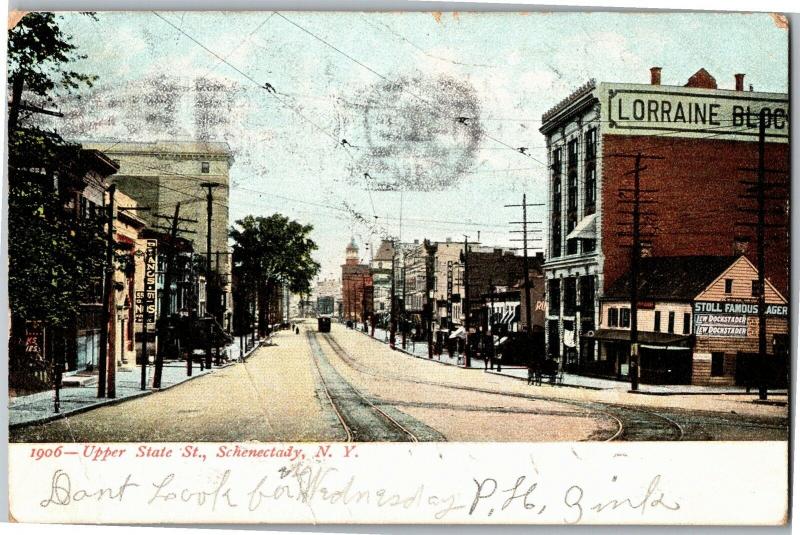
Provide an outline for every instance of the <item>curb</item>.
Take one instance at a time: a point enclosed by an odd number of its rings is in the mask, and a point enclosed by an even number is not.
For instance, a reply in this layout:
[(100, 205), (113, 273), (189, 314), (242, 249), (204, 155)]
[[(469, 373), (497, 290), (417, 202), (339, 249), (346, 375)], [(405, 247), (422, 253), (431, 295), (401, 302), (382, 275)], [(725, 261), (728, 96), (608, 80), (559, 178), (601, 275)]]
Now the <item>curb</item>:
[[(102, 400), (64, 412), (49, 415), (45, 417), (33, 420), (11, 424), (8, 427), (9, 431), (35, 425), (44, 424), (93, 410), (105, 406), (112, 406), (127, 401), (166, 391), (172, 388), (186, 383), (194, 379), (213, 373), (213, 369), (199, 374), (187, 377), (180, 381), (158, 389), (150, 389), (145, 391), (141, 391), (127, 396)], [(220, 369), (236, 363), (232, 363), (215, 368)]]
[[(530, 385), (533, 386), (543, 386), (546, 384), (553, 387), (560, 387), (577, 388), (598, 391), (605, 390), (609, 390), (599, 387), (590, 386), (584, 385), (576, 385), (561, 383), (563, 384), (552, 384), (548, 382), (547, 383), (543, 382), (542, 385)], [(486, 371), (486, 373), (490, 373), (494, 375), (499, 376), (506, 377), (523, 381), (528, 381), (527, 377), (520, 377), (512, 375), (508, 375), (491, 371)]]
[[(408, 351), (399, 347), (395, 347), (394, 351), (402, 353), (408, 356), (413, 357), (428, 362), (451, 366), (466, 370), (479, 370), (482, 368), (474, 367), (467, 368), (460, 365), (442, 361), (435, 358), (424, 357)], [(355, 331), (371, 339), (388, 346), (388, 342), (383, 341), (368, 334), (362, 331), (357, 330)]]

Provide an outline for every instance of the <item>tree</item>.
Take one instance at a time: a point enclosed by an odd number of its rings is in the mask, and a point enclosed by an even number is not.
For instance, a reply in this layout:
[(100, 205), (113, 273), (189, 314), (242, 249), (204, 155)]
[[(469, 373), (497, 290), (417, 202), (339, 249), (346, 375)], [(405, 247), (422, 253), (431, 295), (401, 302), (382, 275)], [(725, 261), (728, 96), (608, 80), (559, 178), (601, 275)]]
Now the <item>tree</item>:
[(304, 293), (310, 289), (311, 282), (321, 266), (312, 258), (312, 254), (317, 248), (316, 243), (308, 237), (313, 228), (276, 213), (268, 217), (248, 216), (240, 220), (231, 228), (230, 235), (234, 241), (233, 252), (234, 271), (239, 299), (237, 309), (246, 310), (247, 303), (257, 299), (259, 312), (258, 319), (258, 330), (261, 335), (265, 335), (269, 322), (268, 309), (277, 288), (284, 283), (292, 293)]
[[(8, 34), (8, 79), (13, 89), (9, 115), (9, 207), (8, 211), (9, 247), (9, 300), (12, 316), (10, 351), (12, 362), (25, 358), (24, 346), (20, 348), (27, 320), (39, 320), (50, 330), (48, 338), (58, 345), (64, 339), (57, 334), (74, 321), (80, 305), (93, 290), (103, 267), (102, 213), (90, 213), (80, 219), (68, 215), (66, 208), (83, 186), (81, 182), (86, 173), (79, 146), (65, 142), (56, 132), (41, 121), (42, 114), (53, 114), (41, 107), (54, 104), (60, 96), (92, 83), (96, 77), (73, 71), (69, 65), (83, 57), (58, 26), (59, 17), (52, 13), (36, 12), (26, 15)], [(61, 353), (62, 347), (48, 353)]]

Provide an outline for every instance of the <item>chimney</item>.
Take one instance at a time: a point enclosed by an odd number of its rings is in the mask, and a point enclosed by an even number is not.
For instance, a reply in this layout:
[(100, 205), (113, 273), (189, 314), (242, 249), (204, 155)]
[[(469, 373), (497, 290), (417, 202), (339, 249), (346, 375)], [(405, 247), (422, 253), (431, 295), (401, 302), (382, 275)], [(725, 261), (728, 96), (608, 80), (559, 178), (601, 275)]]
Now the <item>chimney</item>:
[(650, 67), (651, 79), (651, 85), (661, 85), (661, 73), (662, 67)]
[(738, 73), (734, 75), (735, 77), (735, 90), (738, 91), (744, 91), (744, 80), (745, 74), (742, 73)]
[(737, 256), (747, 254), (749, 247), (750, 237), (746, 236), (735, 236), (733, 244), (733, 252), (734, 256)]

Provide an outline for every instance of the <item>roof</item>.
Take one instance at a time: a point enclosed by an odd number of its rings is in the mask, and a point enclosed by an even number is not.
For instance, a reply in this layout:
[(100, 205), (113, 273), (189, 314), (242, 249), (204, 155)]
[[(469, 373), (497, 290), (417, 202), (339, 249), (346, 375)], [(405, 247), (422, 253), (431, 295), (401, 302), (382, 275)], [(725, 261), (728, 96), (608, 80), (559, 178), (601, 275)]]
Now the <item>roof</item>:
[[(653, 257), (640, 259), (639, 289), (639, 299), (686, 300), (692, 300), (700, 293), (739, 257), (733, 256), (717, 256), (703, 255), (701, 256)], [(605, 298), (628, 298), (630, 294), (630, 271), (629, 270), (613, 283), (605, 293)]]
[(119, 154), (150, 154), (154, 153), (183, 154), (231, 156), (231, 149), (227, 142), (192, 140), (168, 141), (162, 140), (160, 141), (146, 142), (124, 141), (120, 142), (80, 141), (84, 147), (98, 149), (110, 155)]
[(557, 104), (545, 112), (542, 116), (542, 123), (546, 123), (559, 112), (565, 109), (570, 105), (577, 101), (582, 97), (592, 92), (596, 87), (596, 80), (592, 78), (571, 93), (570, 95), (563, 99)]
[(392, 260), (394, 253), (394, 249), (391, 241), (387, 240), (383, 240), (380, 245), (376, 253), (373, 258), (374, 260), (381, 261)]

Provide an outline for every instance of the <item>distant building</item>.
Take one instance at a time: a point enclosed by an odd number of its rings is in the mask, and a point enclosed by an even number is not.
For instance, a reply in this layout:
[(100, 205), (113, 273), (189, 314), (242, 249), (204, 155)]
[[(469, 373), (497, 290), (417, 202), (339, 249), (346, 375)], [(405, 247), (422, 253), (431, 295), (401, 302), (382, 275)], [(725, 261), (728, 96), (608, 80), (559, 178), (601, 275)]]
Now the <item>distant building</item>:
[(380, 323), (387, 324), (391, 308), (391, 293), (393, 266), (395, 252), (394, 243), (390, 240), (382, 240), (378, 249), (373, 257), (370, 265), (370, 269), (373, 281), (373, 308)]
[(346, 248), (346, 260), (342, 267), (342, 293), (343, 319), (359, 322), (366, 321), (372, 314), (373, 309), (372, 286), (372, 278), (369, 265), (360, 264), (359, 249), (353, 238)]
[[(598, 358), (597, 342), (586, 335), (598, 328), (602, 319), (598, 304), (613, 283), (629, 270), (630, 262), (634, 153), (661, 158), (643, 160), (640, 181), (644, 203), (642, 220), (642, 256), (676, 256), (745, 254), (754, 263), (756, 258), (754, 215), (745, 210), (756, 208), (751, 187), (742, 181), (755, 179), (757, 175), (741, 170), (758, 166), (758, 114), (763, 108), (769, 116), (766, 134), (766, 168), (788, 171), (789, 158), (788, 95), (744, 90), (744, 74), (732, 75), (733, 89), (721, 89), (706, 69), (700, 69), (683, 85), (661, 85), (661, 68), (652, 68), (650, 84), (588, 82), (543, 114), (540, 131), (546, 138), (549, 169), (547, 215), (548, 252), (545, 267), (548, 301), (546, 337), (549, 354), (568, 370), (581, 370)], [(767, 229), (766, 275), (781, 294), (788, 290), (788, 194), (786, 188), (770, 188), (771, 210), (770, 223), (778, 226)], [(788, 173), (770, 173), (769, 181), (788, 183)]]
[(179, 217), (198, 220), (195, 222), (180, 222), (180, 228), (194, 232), (181, 235), (193, 241), (195, 254), (205, 257), (207, 226), (207, 190), (200, 185), (207, 182), (220, 184), (213, 191), (211, 238), (212, 268), (222, 275), (224, 288), (216, 303), (217, 319), (223, 326), (228, 327), (232, 308), (230, 256), (228, 245), (229, 215), (229, 173), (233, 158), (228, 144), (223, 142), (183, 141), (158, 141), (154, 142), (124, 142), (118, 143), (86, 142), (83, 146), (104, 150), (108, 157), (119, 164), (119, 171), (110, 181), (139, 204), (151, 210), (140, 214), (150, 227), (156, 226), (169, 227), (170, 220), (159, 216), (173, 217), (177, 202), (181, 203)]

